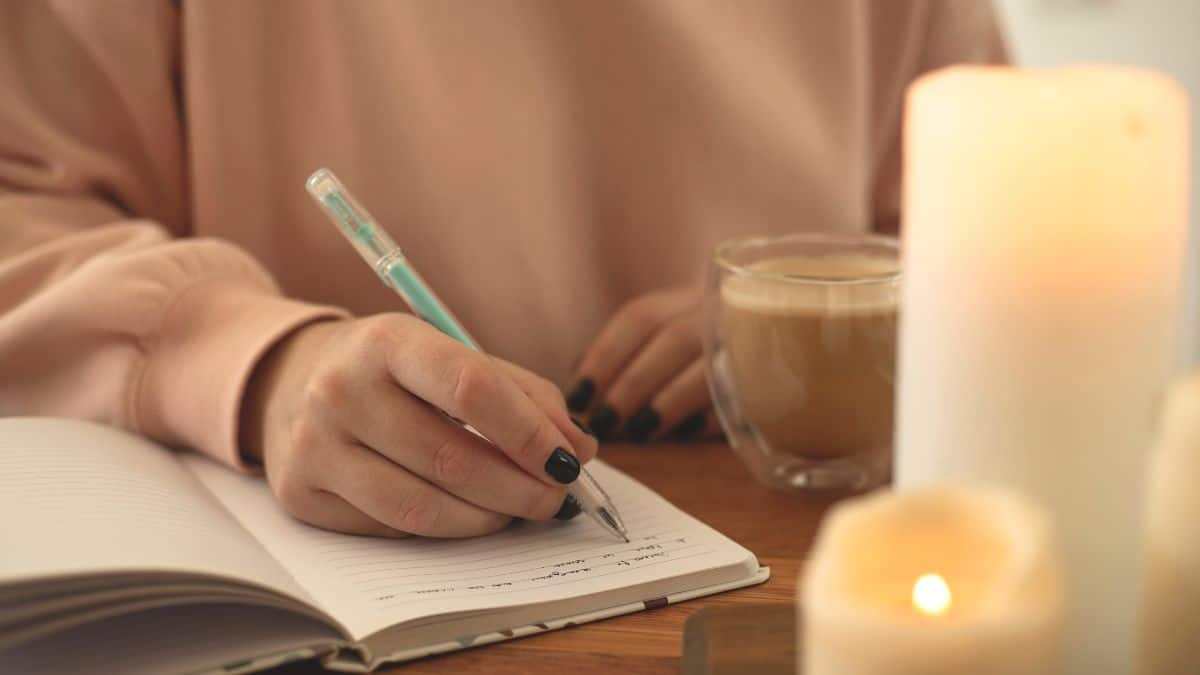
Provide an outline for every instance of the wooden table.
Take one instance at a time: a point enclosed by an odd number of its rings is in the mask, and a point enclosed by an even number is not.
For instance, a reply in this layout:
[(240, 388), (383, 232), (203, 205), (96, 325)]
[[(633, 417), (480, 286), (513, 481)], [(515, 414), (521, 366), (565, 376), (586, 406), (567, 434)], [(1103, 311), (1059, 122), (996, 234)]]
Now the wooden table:
[(670, 606), (516, 640), (425, 659), (381, 671), (409, 675), (437, 673), (584, 675), (595, 673), (680, 673), (682, 627), (688, 616), (706, 606), (790, 601), (794, 597), (800, 564), (813, 539), (818, 522), (831, 501), (791, 496), (773, 492), (755, 483), (732, 451), (724, 445), (611, 445), (601, 451), (602, 458), (757, 554), (761, 563), (772, 567), (772, 577), (765, 584)]

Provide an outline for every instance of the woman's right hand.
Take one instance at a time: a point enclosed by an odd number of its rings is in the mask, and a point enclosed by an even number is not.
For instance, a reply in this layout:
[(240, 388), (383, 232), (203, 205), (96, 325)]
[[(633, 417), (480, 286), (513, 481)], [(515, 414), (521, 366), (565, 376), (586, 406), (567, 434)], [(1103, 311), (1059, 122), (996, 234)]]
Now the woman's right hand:
[[(253, 372), (243, 405), (242, 448), (249, 460), (262, 462), (276, 499), (296, 518), (321, 527), (351, 533), (387, 536), (414, 534), (439, 537), (462, 537), (488, 533), (504, 527), (512, 517), (539, 520), (574, 517), (580, 510), (564, 489), (597, 452), (597, 441), (572, 423), (557, 386), (517, 366), (472, 350), (410, 314), (382, 314), (362, 319), (315, 323), (298, 330), (273, 348)], [(469, 424), (493, 442), (470, 433), (445, 415)]]

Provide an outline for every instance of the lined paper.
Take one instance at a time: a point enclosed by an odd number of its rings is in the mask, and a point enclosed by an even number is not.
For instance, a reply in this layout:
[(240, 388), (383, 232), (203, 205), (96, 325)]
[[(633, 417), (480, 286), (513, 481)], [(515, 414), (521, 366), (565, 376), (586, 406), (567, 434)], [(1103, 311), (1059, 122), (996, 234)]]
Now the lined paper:
[(235, 474), (200, 457), (187, 458), (188, 466), (226, 505), (326, 611), (340, 619), (357, 639), (396, 623), (442, 613), (488, 609), (555, 600), (631, 586), (683, 574), (743, 563), (751, 553), (679, 510), (648, 489), (599, 461), (592, 462), (588, 467), (613, 498), (629, 529), (631, 543), (619, 541), (583, 515), (568, 523), (520, 523), (491, 536), (465, 540), (408, 539), (390, 540), (342, 535), (310, 527), (290, 518), (276, 504), (262, 481)]
[(79, 574), (157, 571), (214, 574), (257, 583), (306, 600), (306, 594), (280, 566), (180, 464), (174, 453), (136, 436), (96, 423), (61, 419), (13, 418), (0, 420), (0, 513), (0, 579), (10, 582), (32, 578)]
[(90, 675), (154, 675), (219, 671), (225, 666), (260, 659), (263, 666), (312, 655), (314, 650), (305, 647), (331, 645), (339, 639), (332, 629), (312, 619), (278, 610), (241, 605), (199, 604), (193, 606), (158, 608), (72, 628), (44, 639), (31, 642), (3, 652), (1, 671), (26, 675), (61, 675), (65, 673), (86, 673)]

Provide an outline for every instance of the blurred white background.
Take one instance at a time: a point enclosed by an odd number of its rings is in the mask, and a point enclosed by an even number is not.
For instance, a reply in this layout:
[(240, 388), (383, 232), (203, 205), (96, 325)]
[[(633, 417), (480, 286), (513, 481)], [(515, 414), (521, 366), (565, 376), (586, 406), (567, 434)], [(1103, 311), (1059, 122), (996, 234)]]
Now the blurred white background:
[(1128, 64), (1158, 69), (1171, 75), (1188, 90), (1191, 103), (1191, 134), (1192, 198), (1188, 272), (1179, 355), (1182, 366), (1193, 366), (1200, 363), (1200, 209), (1196, 206), (1200, 197), (1200, 0), (996, 0), (997, 9), (1006, 25), (1014, 58), (1020, 65), (1043, 66), (1085, 61)]

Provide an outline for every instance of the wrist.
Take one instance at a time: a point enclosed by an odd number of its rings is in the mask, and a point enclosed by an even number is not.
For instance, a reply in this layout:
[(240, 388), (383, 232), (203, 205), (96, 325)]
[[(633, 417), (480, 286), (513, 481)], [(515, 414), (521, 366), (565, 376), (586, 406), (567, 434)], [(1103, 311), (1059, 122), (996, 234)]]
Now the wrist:
[(288, 412), (293, 406), (288, 403), (288, 393), (302, 391), (304, 378), (299, 369), (310, 367), (330, 332), (346, 320), (325, 319), (303, 325), (284, 336), (266, 352), (255, 366), (246, 385), (240, 411), (240, 424), (239, 443), (242, 459), (249, 464), (261, 466), (271, 431), (279, 426), (278, 421), (288, 418)]

